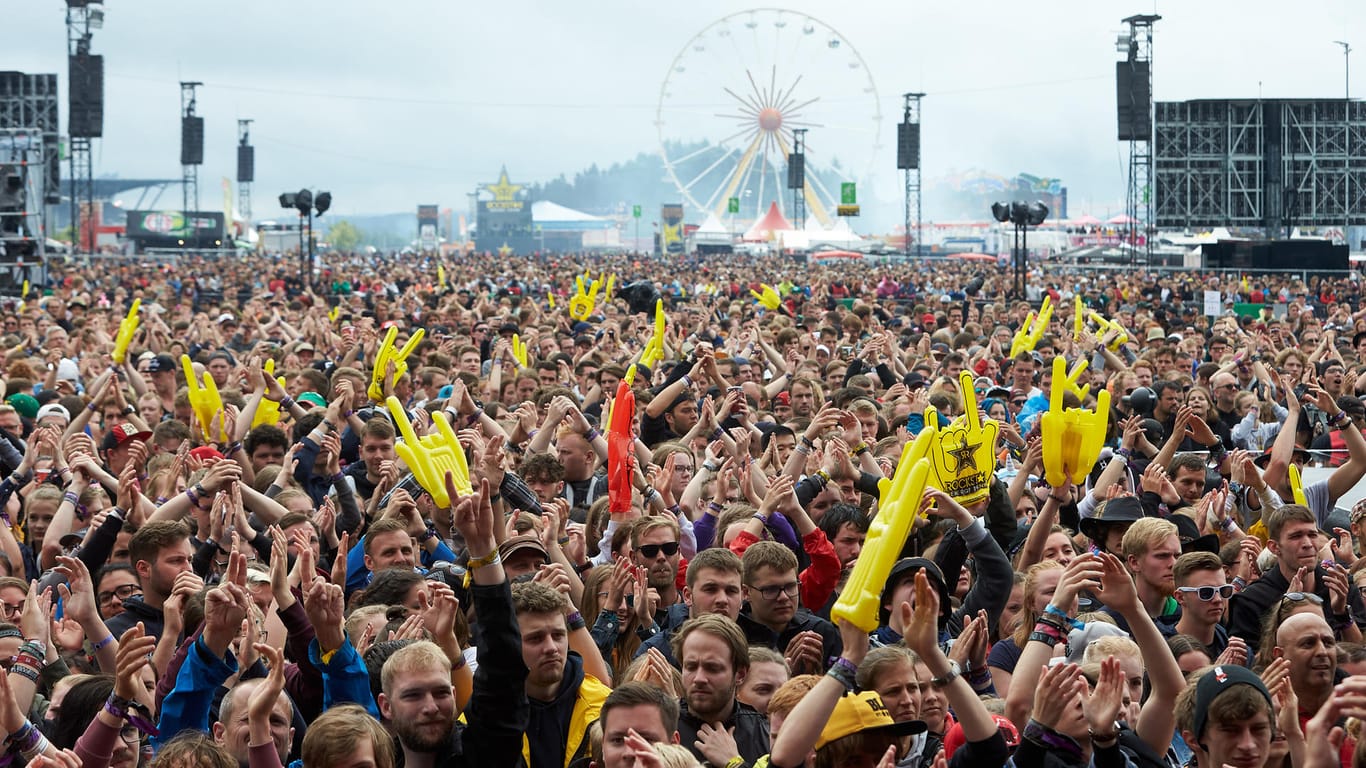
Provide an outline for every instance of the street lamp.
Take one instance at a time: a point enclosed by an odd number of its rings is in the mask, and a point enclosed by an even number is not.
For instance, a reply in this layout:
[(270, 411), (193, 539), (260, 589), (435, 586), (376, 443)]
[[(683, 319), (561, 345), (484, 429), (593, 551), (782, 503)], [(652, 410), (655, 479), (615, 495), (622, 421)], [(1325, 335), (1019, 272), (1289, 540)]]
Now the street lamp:
[(1049, 210), (1045, 204), (1039, 201), (1028, 203), (1021, 201), (1014, 201), (1010, 203), (996, 202), (991, 207), (992, 215), (1000, 223), (1012, 223), (1014, 227), (1014, 244), (1012, 249), (1013, 279), (1013, 292), (1016, 300), (1025, 298), (1024, 276), (1027, 269), (1027, 229), (1031, 226), (1039, 226), (1047, 217)]

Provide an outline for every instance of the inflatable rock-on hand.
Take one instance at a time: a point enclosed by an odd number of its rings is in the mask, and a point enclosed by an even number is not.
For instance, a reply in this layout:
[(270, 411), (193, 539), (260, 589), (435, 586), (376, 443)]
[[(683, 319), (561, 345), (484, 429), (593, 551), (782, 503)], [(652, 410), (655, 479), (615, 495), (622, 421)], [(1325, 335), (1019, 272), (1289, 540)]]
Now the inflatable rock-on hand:
[[(263, 397), (258, 404), (252, 423), (253, 428), (263, 424), (276, 425), (280, 419), (280, 403)], [(267, 359), (264, 366), (265, 375), (270, 376), (274, 374), (274, 359)], [(286, 383), (284, 377), (276, 377), (277, 383), (283, 388)]]
[(1304, 490), (1300, 473), (1297, 466), (1292, 463), (1287, 466), (1287, 479), (1295, 503), (1304, 506), (1308, 506), (1308, 501)]
[(141, 299), (135, 299), (127, 315), (120, 323), (111, 357), (114, 363), (121, 365), (125, 362), (128, 348), (140, 325), (140, 313)]
[(520, 368), (528, 368), (528, 355), (526, 346), (521, 340), (519, 334), (514, 333), (511, 342), (511, 351), (514, 359)]
[(203, 438), (207, 441), (227, 442), (226, 424), (219, 423), (219, 436), (211, 435), (211, 426), (215, 417), (223, 410), (223, 403), (212, 376), (205, 373), (202, 382), (195, 375), (192, 363), (188, 355), (182, 355), (181, 362), (187, 385), (188, 399), (198, 421)]
[(609, 418), (607, 439), (608, 449), (609, 513), (624, 513), (630, 511), (632, 496), (634, 438), (632, 432), (635, 410), (634, 393), (628, 380), (619, 382)]
[(777, 311), (781, 303), (781, 298), (774, 287), (766, 283), (761, 285), (761, 292), (757, 292), (750, 288), (750, 293), (762, 306), (771, 311)]
[(927, 425), (913, 442), (906, 444), (892, 479), (879, 480), (881, 490), (880, 511), (871, 523), (864, 546), (831, 612), (831, 620), (844, 619), (864, 631), (871, 632), (878, 627), (882, 591), (891, 570), (913, 529), (930, 473), (930, 461), (925, 457), (934, 439), (934, 428)]
[(962, 415), (947, 427), (938, 430), (930, 455), (936, 481), (934, 485), (964, 505), (969, 506), (985, 500), (990, 495), (990, 484), (995, 468), (995, 450), (1000, 424), (992, 419), (981, 419), (973, 386), (972, 372), (964, 370), (960, 376), (959, 383), (964, 411)]
[(586, 321), (592, 314), (595, 308), (597, 295), (602, 286), (602, 281), (592, 281), (590, 287), (585, 289), (583, 276), (578, 276), (576, 280), (577, 293), (569, 301), (569, 311), (571, 318), (580, 321)]
[(457, 437), (441, 411), (432, 416), (437, 433), (419, 438), (415, 433), (405, 411), (397, 398), (390, 396), (385, 403), (404, 441), (395, 444), (396, 452), (413, 474), (420, 486), (430, 494), (433, 501), (438, 507), (449, 508), (452, 502), (446, 490), (444, 477), (448, 471), (452, 475), (453, 485), (461, 496), (473, 493), (467, 461)]

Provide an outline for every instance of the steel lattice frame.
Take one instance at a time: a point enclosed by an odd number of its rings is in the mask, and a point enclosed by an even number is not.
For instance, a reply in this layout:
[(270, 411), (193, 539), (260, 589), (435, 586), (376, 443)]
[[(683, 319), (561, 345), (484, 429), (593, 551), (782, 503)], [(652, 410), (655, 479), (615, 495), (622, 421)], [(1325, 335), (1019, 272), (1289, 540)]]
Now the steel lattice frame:
[(1265, 229), (1273, 237), (1294, 226), (1338, 227), (1348, 220), (1352, 226), (1366, 225), (1366, 104), (1352, 101), (1349, 119), (1341, 99), (1315, 100), (1207, 100), (1183, 102), (1160, 102), (1156, 104), (1155, 197), (1157, 227), (1198, 228), (1225, 226)]

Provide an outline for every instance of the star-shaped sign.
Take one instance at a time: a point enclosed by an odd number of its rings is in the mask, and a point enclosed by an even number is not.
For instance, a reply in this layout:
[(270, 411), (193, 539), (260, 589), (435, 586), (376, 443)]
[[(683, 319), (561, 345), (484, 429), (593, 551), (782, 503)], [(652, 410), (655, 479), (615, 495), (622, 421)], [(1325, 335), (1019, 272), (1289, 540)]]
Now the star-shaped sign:
[(513, 248), (508, 245), (506, 240), (503, 245), (497, 249), (499, 253), (499, 255), (505, 257), (511, 255)]
[(959, 474), (963, 473), (966, 469), (976, 470), (977, 466), (975, 456), (975, 452), (981, 447), (981, 443), (975, 444), (964, 442), (959, 448), (948, 450), (943, 453), (954, 460), (955, 464), (954, 472)]
[(490, 192), (494, 197), (494, 202), (509, 202), (516, 200), (516, 195), (524, 186), (510, 183), (507, 171), (504, 166), (500, 173), (500, 177), (497, 183), (482, 185), (482, 188)]
[(664, 242), (669, 243), (681, 240), (682, 238), (681, 230), (682, 226), (681, 223), (676, 225), (664, 224), (662, 238)]

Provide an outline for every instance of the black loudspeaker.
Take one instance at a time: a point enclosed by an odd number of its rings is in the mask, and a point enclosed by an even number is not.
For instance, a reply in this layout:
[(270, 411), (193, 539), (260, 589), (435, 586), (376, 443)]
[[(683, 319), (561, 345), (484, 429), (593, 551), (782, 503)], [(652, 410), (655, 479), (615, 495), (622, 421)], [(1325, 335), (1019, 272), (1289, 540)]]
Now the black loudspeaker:
[(805, 182), (804, 163), (804, 154), (794, 154), (788, 155), (788, 166), (787, 189), (804, 189)]
[(182, 117), (182, 129), (180, 161), (180, 165), (202, 165), (203, 159), (204, 125), (202, 116)]
[(69, 106), (68, 129), (69, 135), (74, 138), (97, 138), (102, 136), (103, 100), (103, 58), (99, 55), (77, 55), (69, 56)]
[(901, 170), (912, 170), (919, 169), (920, 163), (920, 123), (898, 123), (898, 143), (897, 168)]
[(250, 182), (254, 181), (254, 147), (247, 145), (239, 145), (237, 148), (237, 171), (236, 182)]
[(1149, 141), (1152, 137), (1152, 108), (1150, 88), (1150, 62), (1116, 62), (1117, 110), (1118, 140), (1123, 140)]

